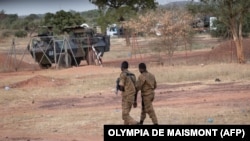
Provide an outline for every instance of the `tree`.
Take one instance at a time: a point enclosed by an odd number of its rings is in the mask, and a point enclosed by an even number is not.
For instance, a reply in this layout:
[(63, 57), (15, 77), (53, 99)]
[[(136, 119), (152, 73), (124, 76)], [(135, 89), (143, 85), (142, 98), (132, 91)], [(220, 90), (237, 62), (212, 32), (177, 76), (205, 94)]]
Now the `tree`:
[(240, 65), (246, 63), (245, 56), (244, 57), (243, 43), (242, 45), (243, 39), (243, 34), (242, 30), (244, 25), (244, 22), (248, 16), (250, 8), (250, 1), (246, 0), (201, 0), (201, 5), (203, 8), (203, 12), (211, 13), (212, 14), (217, 17), (217, 21), (224, 23), (229, 30), (231, 34), (236, 47), (237, 61)]
[(175, 10), (162, 10), (150, 11), (140, 15), (138, 17), (125, 22), (125, 26), (130, 29), (131, 29), (136, 33), (141, 32), (147, 35), (149, 35), (156, 26), (158, 26), (157, 30), (160, 34), (159, 40), (164, 44), (159, 48), (159, 52), (166, 52), (170, 59), (170, 64), (175, 51), (180, 44), (181, 41), (186, 42), (187, 42), (190, 31), (192, 30), (190, 24), (192, 17), (187, 11), (178, 9), (173, 9)]
[(2, 19), (0, 21), (1, 26), (2, 24), (2, 28), (10, 29), (12, 27), (12, 23), (13, 25), (17, 20), (18, 22), (18, 15), (16, 14), (4, 14), (4, 12), (1, 12), (1, 15)]
[(25, 23), (24, 28), (27, 33), (28, 31), (29, 36), (31, 37), (34, 32), (36, 32), (39, 27), (41, 21), (39, 20), (30, 20), (32, 21), (28, 20), (25, 20), (24, 23)]
[(85, 21), (81, 15), (79, 14), (81, 13), (73, 12), (75, 13), (67, 12), (63, 11), (65, 10), (61, 10), (57, 12), (55, 13), (57, 14), (47, 13), (45, 14), (44, 21), (44, 26), (53, 26), (53, 29), (58, 32), (61, 32), (64, 27), (67, 26), (74, 26), (83, 24)]
[(153, 0), (88, 0), (92, 3), (95, 4), (98, 8), (100, 13), (100, 17), (98, 20), (98, 24), (101, 25), (103, 31), (109, 24), (117, 23), (121, 24), (121, 21), (127, 20), (133, 16), (137, 14), (135, 13), (148, 9), (154, 9), (156, 8), (158, 3)]
[(34, 32), (37, 31), (38, 28), (40, 24), (41, 20), (41, 19), (38, 15), (34, 14), (31, 14), (26, 17), (24, 19), (22, 23), (22, 27), (24, 27), (25, 31), (28, 32), (29, 36), (31, 37)]
[(157, 6), (157, 2), (154, 1), (156, 0), (89, 0), (89, 1), (98, 6), (99, 9), (103, 7), (107, 7), (106, 6), (112, 9), (118, 9), (125, 6), (131, 7), (132, 9), (138, 12), (139, 10), (146, 9), (155, 9)]
[(5, 12), (6, 11), (2, 10), (0, 12), (0, 20), (3, 20), (6, 16)]
[(40, 18), (38, 15), (34, 14), (31, 14), (26, 17), (24, 18), (29, 21), (33, 21)]

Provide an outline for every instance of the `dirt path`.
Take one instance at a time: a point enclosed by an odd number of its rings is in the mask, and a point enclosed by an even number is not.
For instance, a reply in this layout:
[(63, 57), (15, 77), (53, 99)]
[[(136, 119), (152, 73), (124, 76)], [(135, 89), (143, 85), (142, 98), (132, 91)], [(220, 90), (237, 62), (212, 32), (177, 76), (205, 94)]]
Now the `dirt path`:
[[(79, 78), (88, 78), (89, 72), (94, 76), (105, 70), (105, 74), (114, 72), (114, 68), (108, 67), (101, 68), (96, 66), (85, 66), (83, 67), (74, 68), (63, 70), (45, 70), (33, 72), (29, 71), (6, 73), (1, 73), (1, 80), (5, 80), (11, 82), (15, 79), (20, 79), (19, 83), (13, 83), (13, 86), (8, 90), (2, 90), (6, 87), (1, 86), (1, 95), (10, 95), (1, 100), (0, 117), (1, 115), (0, 129), (0, 140), (11, 141), (53, 141), (51, 140), (64, 141), (98, 140), (103, 140), (103, 124), (121, 124), (120, 97), (109, 90), (104, 90), (101, 92), (93, 92), (85, 96), (74, 92), (60, 95), (61, 90), (56, 90), (57, 88), (64, 90), (61, 86), (70, 88), (76, 82), (67, 78), (76, 72), (87, 73)], [(192, 82), (194, 83), (172, 84), (160, 84), (156, 90), (155, 107), (159, 120), (160, 124), (215, 124), (220, 123), (224, 124), (237, 123), (250, 123), (249, 119), (250, 113), (250, 97), (249, 92), (250, 86), (250, 82), (232, 82), (228, 83), (218, 82), (212, 84), (208, 84), (201, 82)], [(132, 115), (139, 119), (140, 106), (132, 111)], [(49, 95), (44, 87), (53, 90)], [(146, 119), (145, 124), (151, 124), (150, 119)], [(53, 78), (55, 74), (65, 78)], [(212, 118), (212, 123), (207, 121)], [(138, 102), (141, 101), (139, 96)]]

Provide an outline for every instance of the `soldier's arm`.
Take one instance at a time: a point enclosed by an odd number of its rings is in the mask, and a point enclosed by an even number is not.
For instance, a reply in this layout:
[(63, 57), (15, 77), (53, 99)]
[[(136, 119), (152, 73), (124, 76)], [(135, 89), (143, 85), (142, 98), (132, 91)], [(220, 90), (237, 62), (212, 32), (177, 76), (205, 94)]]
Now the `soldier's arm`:
[(136, 90), (134, 101), (133, 106), (135, 109), (137, 106), (137, 97), (138, 91)]
[(141, 89), (141, 83), (140, 79), (141, 81), (140, 77), (141, 76), (139, 76), (135, 84), (136, 91), (134, 101), (133, 107), (136, 108), (137, 106), (137, 97), (138, 93)]
[(157, 87), (157, 83), (154, 75), (154, 89), (158, 88)]
[(144, 80), (142, 75), (140, 75), (137, 80), (136, 83), (136, 90), (139, 91), (142, 89), (142, 85), (144, 84), (145, 80), (145, 78)]
[(120, 78), (117, 78), (116, 83), (116, 89), (115, 93), (118, 94), (119, 89), (120, 91), (119, 81), (120, 83)]
[(138, 102), (137, 101), (138, 90), (136, 90), (134, 101), (134, 102)]
[(154, 85), (154, 89), (158, 88), (157, 87), (157, 82), (155, 81)]

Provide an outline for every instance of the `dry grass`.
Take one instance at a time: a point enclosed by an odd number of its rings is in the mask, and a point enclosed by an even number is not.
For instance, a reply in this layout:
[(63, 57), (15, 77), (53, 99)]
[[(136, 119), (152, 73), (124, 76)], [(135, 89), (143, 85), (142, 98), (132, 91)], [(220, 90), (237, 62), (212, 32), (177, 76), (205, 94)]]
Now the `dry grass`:
[(223, 81), (245, 81), (249, 80), (250, 75), (249, 68), (250, 67), (247, 63), (247, 65), (233, 64), (213, 64), (209, 65), (205, 65), (187, 66), (162, 67), (161, 69), (157, 68), (150, 68), (151, 71), (155, 74), (158, 79), (159, 82), (163, 83), (167, 81), (167, 83), (176, 83), (194, 81), (213, 81), (217, 78), (218, 78)]

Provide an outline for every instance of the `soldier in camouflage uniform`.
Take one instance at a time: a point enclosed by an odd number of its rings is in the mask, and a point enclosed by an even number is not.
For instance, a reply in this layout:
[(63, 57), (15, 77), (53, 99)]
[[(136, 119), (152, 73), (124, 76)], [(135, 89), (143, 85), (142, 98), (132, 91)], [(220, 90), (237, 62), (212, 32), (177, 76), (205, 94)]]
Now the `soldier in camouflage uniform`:
[[(137, 91), (141, 90), (142, 104), (140, 120), (140, 124), (142, 125), (146, 117), (146, 114), (148, 114), (152, 121), (154, 125), (158, 125), (158, 121), (152, 103), (154, 99), (155, 94), (154, 90), (156, 89), (157, 85), (157, 83), (154, 75), (147, 71), (145, 63), (140, 63), (139, 66), (139, 70), (141, 74), (140, 74), (136, 83), (136, 87)], [(137, 98), (135, 98), (135, 102), (134, 107), (136, 107)]]
[(130, 112), (132, 108), (135, 97), (136, 90), (135, 87), (135, 83), (136, 79), (135, 75), (128, 70), (128, 63), (127, 61), (123, 61), (121, 65), (121, 71), (122, 71), (119, 78), (120, 78), (119, 85), (119, 90), (122, 91), (122, 119), (124, 120), (124, 124), (127, 125), (139, 124), (140, 123), (136, 121), (130, 116)]

